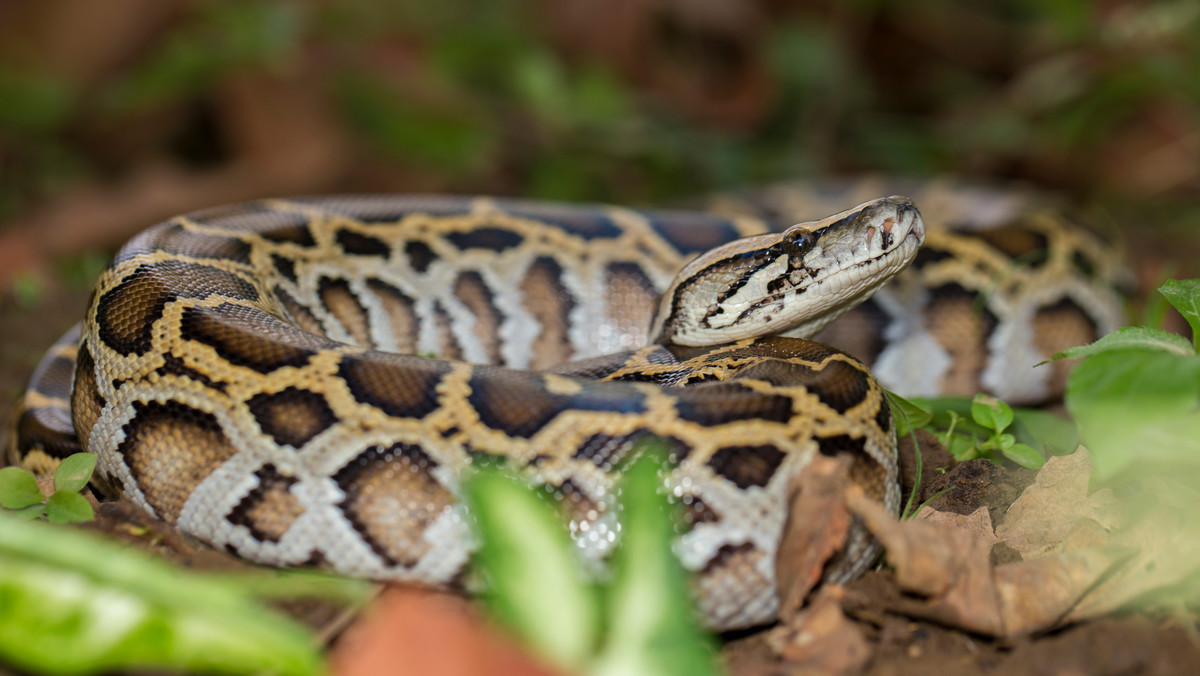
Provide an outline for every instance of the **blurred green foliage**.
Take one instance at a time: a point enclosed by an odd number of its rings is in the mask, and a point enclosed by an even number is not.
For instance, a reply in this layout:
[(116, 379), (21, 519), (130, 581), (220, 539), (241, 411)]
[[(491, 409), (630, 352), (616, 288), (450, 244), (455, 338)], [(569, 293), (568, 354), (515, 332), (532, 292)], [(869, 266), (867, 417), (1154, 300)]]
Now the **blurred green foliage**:
[(298, 5), (282, 2), (210, 2), (197, 5), (194, 17), (173, 32), (142, 59), (106, 86), (99, 97), (100, 109), (103, 114), (117, 116), (132, 110), (193, 96), (217, 84), (221, 77), (240, 69), (273, 65), (282, 67), (293, 58), (305, 26)]
[[(0, 219), (76, 177), (112, 176), (113, 164), (78, 141), (133, 125), (145, 111), (180, 105), (220, 105), (213, 93), (225, 79), (242, 71), (299, 72), (333, 103), (344, 124), (373, 160), (417, 172), (448, 190), (512, 192), (539, 198), (656, 202), (704, 191), (789, 177), (867, 171), (915, 174), (946, 172), (1041, 180), (1085, 194), (1101, 191), (1114, 181), (1113, 140), (1157, 109), (1200, 118), (1200, 5), (1190, 1), (1091, 3), (1080, 0), (990, 0), (968, 6), (948, 0), (868, 1), (806, 6), (751, 3), (763, 17), (740, 42), (767, 74), (759, 113), (723, 122), (618, 66), (611, 55), (561, 44), (540, 2), (457, 0), (393, 3), (348, 2), (312, 5), (274, 0), (221, 0), (180, 6), (183, 18), (118, 72), (84, 88), (0, 60)], [(650, 62), (698, 55), (722, 64), (722, 52), (702, 41), (670, 57), (673, 35), (662, 17), (649, 22)], [(1179, 196), (1194, 198), (1195, 176)], [(683, 68), (679, 78), (703, 75)], [(616, 30), (599, 22), (593, 32)], [(401, 60), (411, 72), (397, 75)]]

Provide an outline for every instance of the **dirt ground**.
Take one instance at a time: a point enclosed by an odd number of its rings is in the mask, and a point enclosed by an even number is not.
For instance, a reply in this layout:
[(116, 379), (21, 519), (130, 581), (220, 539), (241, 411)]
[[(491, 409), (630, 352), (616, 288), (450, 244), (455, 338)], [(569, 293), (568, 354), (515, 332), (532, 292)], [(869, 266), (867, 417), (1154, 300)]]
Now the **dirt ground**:
[[(864, 673), (875, 676), (905, 676), (911, 674), (1019, 674), (1074, 675), (1179, 674), (1191, 672), (1200, 661), (1200, 643), (1193, 624), (1197, 618), (1136, 614), (1106, 618), (1015, 641), (996, 641), (906, 617), (889, 608), (901, 595), (889, 570), (879, 568), (847, 586), (844, 609), (867, 638), (873, 655)], [(0, 346), (0, 415), (9, 420), (14, 402), (45, 348), (82, 315), (88, 292), (55, 285), (45, 287), (41, 301), (25, 309), (10, 303), (0, 308), (0, 327), (8, 337)], [(918, 499), (946, 490), (929, 505), (941, 511), (969, 514), (982, 505), (987, 506), (996, 525), (1002, 522), (1006, 508), (1033, 479), (1033, 472), (1016, 468), (999, 468), (983, 460), (955, 464), (929, 437), (922, 441), (926, 471)], [(125, 503), (104, 503), (95, 522), (88, 526), (192, 567), (221, 570), (248, 565), (195, 542), (161, 522), (156, 522)], [(769, 648), (765, 630), (724, 636), (726, 665), (732, 674), (805, 673), (777, 659)], [(344, 609), (324, 603), (306, 602), (286, 605), (284, 609), (312, 625), (332, 643), (355, 618)], [(911, 490), (913, 465), (911, 447), (904, 454), (905, 494)], [(1000, 545), (991, 553), (996, 564), (1017, 557)]]

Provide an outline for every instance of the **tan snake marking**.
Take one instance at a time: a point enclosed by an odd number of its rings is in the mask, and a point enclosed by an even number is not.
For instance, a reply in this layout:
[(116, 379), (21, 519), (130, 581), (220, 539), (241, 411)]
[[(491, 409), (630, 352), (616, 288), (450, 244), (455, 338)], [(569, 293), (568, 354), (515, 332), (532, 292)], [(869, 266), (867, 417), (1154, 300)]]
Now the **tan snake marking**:
[[(100, 474), (128, 498), (186, 531), (245, 557), (277, 565), (318, 565), (354, 575), (451, 584), (461, 572), (470, 548), (465, 518), (453, 495), (475, 454), (502, 454), (560, 495), (580, 550), (599, 559), (610, 551), (618, 525), (610, 508), (613, 483), (636, 438), (652, 434), (667, 439), (675, 464), (666, 485), (685, 507), (688, 523), (676, 550), (696, 576), (700, 609), (710, 627), (726, 629), (767, 622), (775, 615), (774, 554), (782, 524), (785, 483), (816, 453), (851, 455), (855, 481), (894, 510), (898, 502), (893, 430), (881, 388), (857, 361), (830, 347), (793, 338), (755, 338), (737, 333), (745, 324), (809, 334), (892, 275), (913, 256), (903, 202), (882, 201), (781, 236), (733, 241), (790, 221), (476, 199), (387, 197), (263, 202), (209, 210), (173, 219), (142, 234), (123, 248), (97, 286), (81, 345), (69, 334), (44, 361), (25, 400), (13, 452), (33, 466), (83, 447), (100, 453)], [(938, 246), (885, 297), (826, 329), (885, 324), (884, 338), (853, 336), (886, 367), (889, 349), (928, 348), (943, 320), (983, 324), (949, 342), (951, 368), (986, 381), (989, 367), (968, 359), (1016, 317), (1037, 318), (1043, 310), (1079, 315), (1092, 333), (1106, 330), (1110, 309), (1095, 262), (1089, 278), (1077, 257), (1094, 254), (1081, 244), (1067, 252), (1059, 240), (1089, 243), (1088, 235), (1046, 216), (1018, 216), (972, 239), (930, 232)], [(1012, 289), (994, 271), (1014, 275), (1010, 260), (1024, 232), (1050, 254), (1042, 264), (1016, 270), (1025, 284), (1038, 269), (1073, 276), (1066, 293), (1008, 316), (989, 304)], [(819, 272), (843, 248), (846, 255), (909, 248), (876, 277)], [(858, 527), (825, 578), (845, 580), (870, 565), (875, 547)], [(831, 301), (799, 318), (776, 319), (805, 294)], [(677, 299), (652, 320), (656, 336), (673, 344), (646, 345), (658, 294)], [(888, 321), (889, 308), (933, 317), (924, 336), (909, 317)], [(860, 225), (852, 245), (839, 245), (832, 232)], [(756, 201), (787, 215), (779, 190)], [(983, 313), (970, 309), (979, 290), (991, 290)], [(437, 353), (451, 362), (394, 353)], [(64, 397), (75, 371), (71, 411)], [(685, 348), (680, 342), (729, 344)]]

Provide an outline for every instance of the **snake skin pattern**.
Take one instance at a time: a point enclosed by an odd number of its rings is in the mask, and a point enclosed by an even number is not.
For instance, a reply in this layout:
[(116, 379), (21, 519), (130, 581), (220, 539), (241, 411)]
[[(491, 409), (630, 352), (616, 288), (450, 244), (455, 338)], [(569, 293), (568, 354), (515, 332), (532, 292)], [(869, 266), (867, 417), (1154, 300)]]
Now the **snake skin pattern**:
[[(581, 552), (601, 560), (611, 551), (619, 526), (611, 507), (614, 482), (639, 438), (666, 439), (672, 466), (665, 485), (684, 507), (687, 524), (675, 549), (684, 565), (695, 572), (700, 613), (712, 628), (729, 629), (769, 622), (776, 612), (774, 556), (785, 516), (785, 486), (815, 454), (851, 456), (853, 480), (894, 511), (899, 503), (893, 427), (881, 386), (857, 358), (824, 345), (790, 337), (744, 337), (716, 346), (680, 346), (656, 299), (678, 291), (693, 256), (845, 208), (854, 196), (839, 187), (802, 191), (794, 186), (718, 200), (704, 213), (658, 212), (485, 199), (397, 197), (265, 201), (198, 212), (152, 227), (123, 248), (99, 282), (82, 332), (65, 336), (38, 369), (18, 421), (12, 454), (34, 467), (83, 448), (100, 453), (99, 473), (116, 491), (185, 531), (246, 558), (276, 565), (314, 565), (357, 576), (455, 584), (471, 551), (468, 518), (454, 497), (461, 477), (477, 456), (503, 456), (560, 498)], [(1017, 402), (1053, 398), (1065, 373), (1032, 376), (1021, 367), (1110, 330), (1120, 322), (1116, 257), (1087, 231), (1023, 201), (1001, 208), (952, 189), (948, 206), (930, 198), (936, 217), (914, 264), (890, 286), (819, 334), (869, 362), (889, 388), (923, 394), (990, 390)], [(872, 563), (875, 544), (856, 526), (825, 579), (847, 580)], [(717, 296), (699, 321), (711, 323), (734, 292)], [(811, 335), (828, 317), (792, 334)], [(783, 276), (815, 276), (803, 265)]]

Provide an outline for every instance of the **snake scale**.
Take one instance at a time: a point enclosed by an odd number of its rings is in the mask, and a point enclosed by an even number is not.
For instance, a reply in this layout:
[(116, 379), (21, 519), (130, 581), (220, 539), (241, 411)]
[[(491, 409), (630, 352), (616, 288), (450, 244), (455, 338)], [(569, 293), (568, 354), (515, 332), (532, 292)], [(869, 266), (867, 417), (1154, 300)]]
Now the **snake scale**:
[[(620, 528), (612, 503), (614, 483), (639, 439), (658, 436), (671, 451), (664, 486), (683, 506), (686, 522), (675, 551), (695, 576), (699, 610), (709, 627), (727, 629), (769, 622), (777, 610), (773, 562), (784, 520), (786, 484), (817, 454), (850, 456), (852, 480), (894, 511), (899, 501), (894, 428), (880, 382), (907, 394), (968, 393), (985, 389), (1017, 403), (1047, 399), (1062, 388), (1063, 371), (1026, 368), (1059, 349), (1095, 338), (1121, 323), (1117, 257), (1092, 233), (1018, 194), (945, 184), (906, 186), (929, 219), (928, 230), (907, 198), (865, 199), (893, 186), (862, 183), (846, 186), (776, 186), (749, 197), (723, 196), (696, 213), (478, 198), (401, 196), (267, 200), (187, 214), (150, 228), (123, 247), (97, 283), (86, 319), (51, 351), (34, 377), (18, 419), (10, 459), (41, 467), (81, 447), (99, 454), (98, 475), (122, 496), (214, 546), (267, 564), (319, 566), (359, 577), (458, 583), (471, 550), (468, 516), (455, 497), (463, 474), (477, 456), (501, 456), (559, 497), (580, 551), (598, 560), (610, 553)], [(824, 577), (844, 581), (871, 564), (876, 546), (857, 524)], [(859, 357), (806, 339), (815, 335)], [(867, 301), (871, 293), (906, 267), (893, 283)]]

